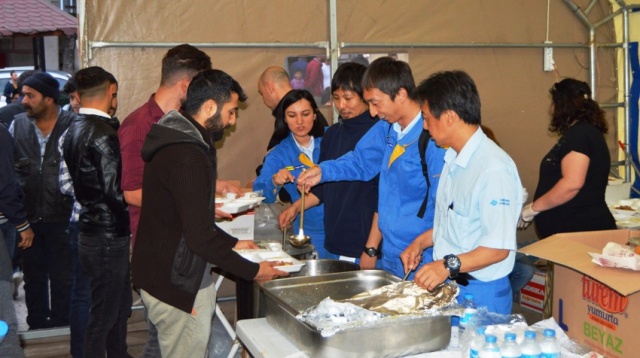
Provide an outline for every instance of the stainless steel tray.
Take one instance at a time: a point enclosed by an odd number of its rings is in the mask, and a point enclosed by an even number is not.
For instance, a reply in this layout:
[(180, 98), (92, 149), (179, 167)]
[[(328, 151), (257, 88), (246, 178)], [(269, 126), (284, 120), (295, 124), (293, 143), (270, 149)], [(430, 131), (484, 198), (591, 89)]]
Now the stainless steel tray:
[(317, 276), (289, 278), (261, 283), (265, 296), (266, 318), (269, 323), (288, 338), (301, 350), (312, 357), (395, 357), (439, 350), (446, 348), (450, 341), (451, 326), (449, 317), (420, 317), (384, 323), (369, 327), (360, 327), (343, 330), (330, 337), (324, 337), (313, 327), (296, 319), (296, 315), (302, 311), (317, 304), (326, 297), (334, 299), (345, 299), (362, 292), (400, 281), (398, 277), (381, 270), (364, 270), (329, 274)]

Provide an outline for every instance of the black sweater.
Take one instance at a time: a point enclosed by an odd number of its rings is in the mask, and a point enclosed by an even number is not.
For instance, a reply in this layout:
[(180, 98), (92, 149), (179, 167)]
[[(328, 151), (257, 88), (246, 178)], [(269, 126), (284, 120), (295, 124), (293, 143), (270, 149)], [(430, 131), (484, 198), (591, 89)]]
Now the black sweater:
[(231, 273), (251, 281), (258, 272), (259, 266), (243, 258), (232, 250), (238, 240), (217, 227), (214, 220), (215, 214), (214, 198), (216, 174), (216, 152), (208, 132), (191, 118), (186, 118), (175, 111), (170, 111), (158, 124), (154, 124), (148, 134), (142, 150), (142, 156), (145, 163), (143, 182), (143, 199), (140, 221), (132, 259), (132, 279), (134, 284), (160, 300), (186, 312), (191, 312), (195, 298), (204, 274), (206, 263), (214, 264)]
[[(311, 190), (324, 204), (325, 248), (332, 253), (352, 257), (359, 258), (363, 252), (371, 227), (373, 215), (377, 210), (378, 198), (378, 176), (369, 182), (351, 181), (327, 182)], [(335, 159), (352, 150), (364, 134), (376, 123), (377, 119), (371, 117), (369, 111), (365, 111), (364, 113), (356, 117), (332, 125), (326, 132), (321, 143), (320, 162), (331, 159)]]

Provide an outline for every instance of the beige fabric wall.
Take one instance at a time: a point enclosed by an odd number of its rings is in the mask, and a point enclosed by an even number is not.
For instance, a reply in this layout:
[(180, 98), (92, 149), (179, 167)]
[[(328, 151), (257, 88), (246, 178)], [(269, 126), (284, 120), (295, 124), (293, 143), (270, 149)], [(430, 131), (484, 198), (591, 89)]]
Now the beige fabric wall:
[[(159, 83), (160, 61), (167, 48), (106, 48), (93, 50), (91, 60), (86, 49), (89, 41), (206, 43), (227, 42), (309, 42), (329, 40), (328, 0), (303, 1), (285, 0), (152, 1), (113, 0), (106, 2), (85, 2), (86, 15), (79, 18), (84, 27), (81, 42), (84, 65), (100, 65), (113, 72), (120, 82), (118, 115), (121, 119), (147, 99)], [(548, 89), (560, 78), (569, 76), (588, 81), (589, 54), (587, 49), (554, 49), (557, 72), (542, 72), (543, 49), (499, 48), (487, 49), (469, 48), (387, 49), (391, 52), (407, 52), (417, 82), (437, 70), (464, 69), (476, 80), (482, 100), (483, 123), (493, 129), (501, 145), (515, 160), (524, 184), (532, 193), (537, 183), (539, 162), (556, 140), (547, 134), (549, 98)], [(541, 43), (545, 40), (547, 1), (507, 0), (466, 1), (462, 0), (338, 0), (337, 5), (338, 40), (342, 42), (441, 43)], [(261, 161), (274, 123), (269, 110), (263, 105), (256, 86), (258, 76), (268, 65), (284, 65), (284, 56), (324, 53), (316, 49), (206, 49), (216, 67), (224, 70), (240, 81), (249, 96), (246, 109), (242, 110), (237, 124), (226, 138), (219, 152), (219, 170), (222, 178), (235, 178), (245, 182), (253, 178), (255, 168)], [(549, 39), (555, 43), (588, 44), (588, 32), (563, 1), (551, 0), (550, 5), (550, 26)], [(598, 101), (609, 102), (616, 96), (615, 49), (601, 48), (597, 52)], [(611, 12), (608, 0), (599, 0), (589, 14), (589, 19), (595, 23)], [(615, 42), (613, 27), (610, 22), (598, 28), (596, 40), (598, 44)], [(343, 53), (379, 53), (385, 49), (342, 49)], [(584, 10), (591, 1), (579, 0), (577, 4)]]

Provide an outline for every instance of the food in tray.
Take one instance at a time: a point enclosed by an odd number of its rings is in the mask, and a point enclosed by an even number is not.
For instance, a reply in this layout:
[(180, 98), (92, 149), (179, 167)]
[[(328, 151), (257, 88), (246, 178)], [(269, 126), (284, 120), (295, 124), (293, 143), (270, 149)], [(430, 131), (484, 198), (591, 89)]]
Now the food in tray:
[(618, 205), (620, 206), (616, 206), (613, 208), (620, 210), (624, 210), (632, 211), (636, 210), (632, 207), (627, 205)]
[(289, 266), (294, 264), (290, 261), (285, 261), (277, 260), (279, 261), (273, 260), (268, 260), (276, 263), (276, 267), (283, 266)]
[(280, 270), (291, 273), (299, 272), (305, 264), (304, 262), (297, 260), (282, 250), (278, 251), (274, 251), (268, 247), (267, 249), (239, 250), (234, 250), (245, 258), (253, 262), (259, 263), (265, 261), (277, 262), (275, 267)]

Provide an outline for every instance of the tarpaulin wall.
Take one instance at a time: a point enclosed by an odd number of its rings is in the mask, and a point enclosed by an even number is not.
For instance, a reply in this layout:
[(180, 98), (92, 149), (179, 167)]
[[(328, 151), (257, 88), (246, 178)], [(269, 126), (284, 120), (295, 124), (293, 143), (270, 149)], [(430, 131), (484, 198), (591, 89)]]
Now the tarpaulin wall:
[[(417, 83), (437, 70), (463, 69), (475, 79), (481, 95), (483, 123), (494, 131), (502, 147), (514, 158), (525, 186), (532, 192), (537, 182), (539, 162), (557, 140), (548, 135), (549, 88), (559, 79), (570, 76), (589, 82), (588, 31), (564, 1), (550, 0), (548, 40), (556, 43), (575, 44), (576, 48), (554, 48), (557, 72), (543, 72), (543, 48), (511, 47), (474, 48), (473, 44), (486, 43), (542, 44), (547, 38), (547, 1), (509, 1), (415, 0), (411, 1), (357, 0), (338, 0), (337, 5), (337, 40), (346, 43), (436, 43), (453, 45), (433, 48), (372, 48), (366, 46), (342, 49), (342, 53), (406, 52)], [(306, 43), (330, 40), (329, 0), (263, 0), (171, 1), (113, 0), (109, 1), (85, 1), (80, 16), (83, 65), (99, 65), (114, 73), (120, 82), (118, 115), (121, 119), (146, 100), (159, 84), (161, 58), (169, 47), (92, 47), (93, 42), (162, 43)], [(261, 162), (274, 123), (270, 111), (263, 104), (255, 85), (260, 74), (268, 65), (283, 65), (286, 56), (324, 54), (324, 50), (309, 48), (205, 48), (216, 67), (228, 72), (241, 83), (249, 96), (246, 108), (240, 112), (239, 120), (218, 151), (220, 177), (238, 179), (244, 182), (253, 179), (255, 167)], [(618, 87), (615, 69), (617, 48), (602, 46), (596, 51), (597, 99), (601, 102), (615, 102)], [(600, 0), (589, 10), (588, 19), (596, 23), (611, 13), (610, 1)], [(615, 43), (613, 25), (606, 23), (596, 29), (596, 44)], [(613, 158), (617, 158), (615, 125), (611, 125), (609, 140)], [(574, 2), (584, 10), (592, 1), (584, 0)], [(615, 123), (615, 112), (607, 111), (611, 124)], [(323, 111), (330, 115), (330, 107), (324, 107)]]

